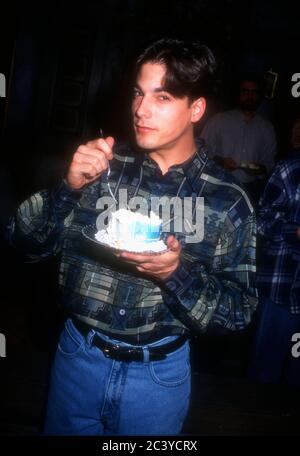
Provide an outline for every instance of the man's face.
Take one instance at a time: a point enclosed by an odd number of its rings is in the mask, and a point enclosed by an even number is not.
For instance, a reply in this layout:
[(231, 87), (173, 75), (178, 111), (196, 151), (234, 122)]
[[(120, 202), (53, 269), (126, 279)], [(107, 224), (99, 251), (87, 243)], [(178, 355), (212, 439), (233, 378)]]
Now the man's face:
[(165, 67), (163, 64), (151, 63), (146, 63), (141, 68), (136, 81), (132, 103), (132, 107), (133, 121), (136, 141), (139, 147), (149, 150), (155, 150), (170, 149), (175, 146), (179, 141), (183, 141), (193, 133), (192, 116), (193, 118), (193, 104), (189, 105), (188, 97), (180, 98), (176, 98), (163, 89), (163, 81), (165, 73)]
[(259, 96), (257, 83), (254, 81), (243, 81), (240, 86), (239, 103), (240, 106), (242, 110), (250, 112), (254, 112), (258, 108), (259, 102)]

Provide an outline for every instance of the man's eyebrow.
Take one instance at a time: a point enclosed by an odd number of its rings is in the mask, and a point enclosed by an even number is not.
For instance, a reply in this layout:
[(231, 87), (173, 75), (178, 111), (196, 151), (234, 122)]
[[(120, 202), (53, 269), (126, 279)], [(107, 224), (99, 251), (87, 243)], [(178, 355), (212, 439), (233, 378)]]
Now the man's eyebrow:
[[(153, 90), (154, 93), (166, 92), (170, 93), (164, 88), (162, 87), (158, 87), (154, 89)], [(142, 88), (138, 85), (140, 84), (135, 84), (134, 88), (138, 89), (142, 92), (143, 92)]]
[(155, 92), (169, 92), (163, 87), (157, 87), (159, 88), (155, 88), (154, 91)]

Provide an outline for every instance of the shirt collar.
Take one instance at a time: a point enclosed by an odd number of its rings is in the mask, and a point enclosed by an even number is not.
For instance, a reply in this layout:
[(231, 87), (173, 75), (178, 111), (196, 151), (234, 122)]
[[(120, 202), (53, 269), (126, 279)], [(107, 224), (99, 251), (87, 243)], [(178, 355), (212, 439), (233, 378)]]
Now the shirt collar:
[[(174, 165), (169, 168), (169, 172), (174, 171), (180, 174), (185, 176), (187, 180), (193, 189), (193, 190), (198, 188), (197, 184), (199, 180), (208, 158), (208, 153), (207, 148), (203, 139), (198, 137), (196, 140), (196, 144), (197, 148), (194, 154), (188, 159), (184, 162), (178, 165)], [(157, 163), (153, 160), (146, 154), (144, 154), (142, 164), (142, 166), (147, 166), (153, 169), (153, 170), (158, 169)]]

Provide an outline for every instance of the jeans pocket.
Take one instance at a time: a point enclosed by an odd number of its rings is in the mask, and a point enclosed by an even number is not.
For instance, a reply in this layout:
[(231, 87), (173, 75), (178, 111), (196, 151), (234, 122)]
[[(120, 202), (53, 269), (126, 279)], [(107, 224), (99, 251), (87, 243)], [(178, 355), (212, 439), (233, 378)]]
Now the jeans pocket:
[(189, 346), (187, 342), (185, 345), (174, 352), (170, 354), (164, 359), (160, 361), (154, 361), (149, 364), (150, 373), (153, 381), (162, 386), (170, 387), (174, 387), (179, 385), (183, 383), (187, 380), (190, 375), (191, 369), (190, 365), (189, 352)]
[(77, 331), (74, 329), (73, 325), (70, 321), (66, 321), (65, 327), (60, 336), (58, 344), (58, 351), (64, 356), (70, 358), (74, 357), (84, 350), (85, 344), (85, 340), (83, 336), (79, 335)]

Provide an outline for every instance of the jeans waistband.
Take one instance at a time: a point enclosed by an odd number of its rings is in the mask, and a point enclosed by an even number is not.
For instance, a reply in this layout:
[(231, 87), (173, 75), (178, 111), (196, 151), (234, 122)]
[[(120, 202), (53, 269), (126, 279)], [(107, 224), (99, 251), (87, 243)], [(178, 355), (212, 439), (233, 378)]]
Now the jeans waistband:
[[(139, 362), (161, 360), (165, 358), (169, 354), (180, 348), (187, 341), (187, 337), (185, 335), (179, 336), (173, 336), (167, 337), (156, 342), (145, 346), (138, 346), (117, 342), (95, 331), (94, 336), (92, 340), (92, 344), (100, 348), (106, 357), (126, 362), (137, 361)], [(92, 328), (82, 321), (73, 318), (72, 321), (77, 330), (78, 330), (85, 338)], [(169, 339), (165, 344), (163, 341)]]

